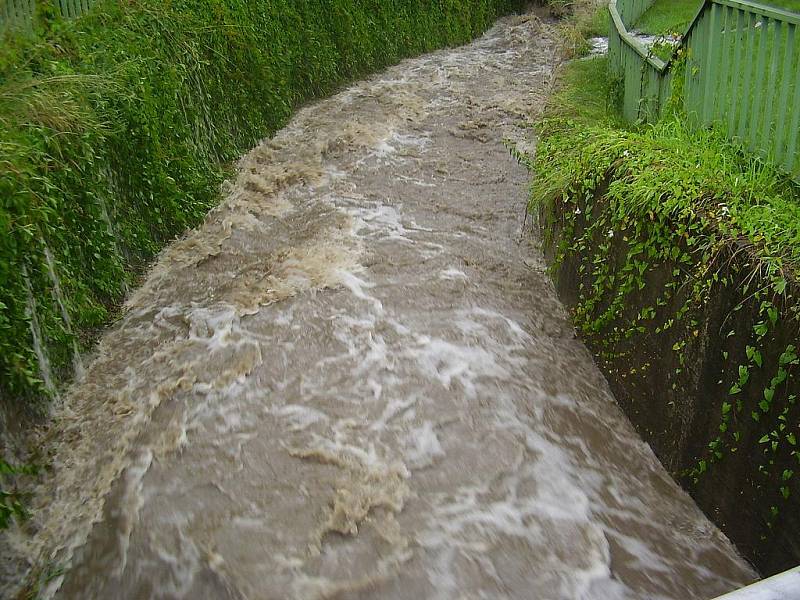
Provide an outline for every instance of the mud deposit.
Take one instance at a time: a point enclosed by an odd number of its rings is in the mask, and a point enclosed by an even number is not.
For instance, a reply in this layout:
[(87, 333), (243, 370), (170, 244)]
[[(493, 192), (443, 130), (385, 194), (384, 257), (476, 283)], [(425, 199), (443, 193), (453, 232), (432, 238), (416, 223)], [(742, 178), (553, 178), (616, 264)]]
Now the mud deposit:
[(55, 469), (37, 492), (34, 523), (5, 537), (4, 553), (22, 574), (30, 564), (66, 570), (51, 580), (44, 595), (65, 598), (371, 598), (680, 599), (713, 597), (755, 577), (724, 537), (673, 482), (622, 415), (588, 352), (576, 338), (546, 274), (540, 250), (520, 238), (528, 175), (509, 156), (500, 140), (524, 138), (523, 125), (544, 99), (555, 60), (554, 32), (531, 16), (501, 20), (486, 36), (469, 46), (410, 60), (299, 112), (288, 127), (244, 157), (223, 202), (202, 227), (164, 252), (144, 286), (131, 297), (126, 317), (104, 337), (97, 356), (59, 409), (52, 441)]

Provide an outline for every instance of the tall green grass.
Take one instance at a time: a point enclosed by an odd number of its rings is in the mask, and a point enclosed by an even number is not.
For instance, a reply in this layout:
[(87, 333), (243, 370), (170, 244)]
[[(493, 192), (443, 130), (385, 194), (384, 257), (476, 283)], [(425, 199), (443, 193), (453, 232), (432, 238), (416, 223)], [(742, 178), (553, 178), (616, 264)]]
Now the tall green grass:
[[(520, 8), (522, 0), (107, 0), (96, 5), (87, 16), (68, 22), (57, 17), (54, 3), (40, 2), (35, 32), (4, 38), (0, 51), (0, 400), (8, 406), (31, 411), (45, 394), (31, 332), (34, 316), (57, 380), (67, 377), (74, 343), (85, 349), (93, 332), (107, 322), (139, 270), (168, 241), (198, 222), (215, 202), (226, 164), (282, 125), (300, 103), (327, 94), (348, 81), (406, 57), (443, 46), (464, 43), (486, 29), (498, 15)], [(50, 253), (71, 325), (63, 320), (46, 254)]]

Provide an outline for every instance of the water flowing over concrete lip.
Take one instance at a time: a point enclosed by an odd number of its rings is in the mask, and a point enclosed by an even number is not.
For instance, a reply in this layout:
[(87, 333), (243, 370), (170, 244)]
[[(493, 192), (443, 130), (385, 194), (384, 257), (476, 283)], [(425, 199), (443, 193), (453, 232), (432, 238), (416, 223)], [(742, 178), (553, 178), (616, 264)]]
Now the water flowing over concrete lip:
[(714, 600), (800, 600), (800, 566), (790, 570), (766, 579), (736, 591), (720, 596)]

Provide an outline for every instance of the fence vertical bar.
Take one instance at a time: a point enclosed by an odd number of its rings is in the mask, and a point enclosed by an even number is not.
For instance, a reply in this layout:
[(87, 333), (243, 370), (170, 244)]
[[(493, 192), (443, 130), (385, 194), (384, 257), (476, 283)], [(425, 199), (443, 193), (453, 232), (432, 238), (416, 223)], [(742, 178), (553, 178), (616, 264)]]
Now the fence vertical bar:
[(751, 58), (754, 56), (756, 40), (756, 29), (757, 17), (752, 13), (748, 13), (748, 34), (747, 51), (746, 55), (748, 58), (745, 68), (744, 84), (742, 94), (742, 111), (740, 117), (737, 136), (740, 140), (744, 140), (745, 136), (745, 129), (753, 101), (752, 84), (752, 75), (754, 62)]
[(701, 68), (700, 66), (704, 57), (704, 53), (702, 47), (702, 36), (699, 32), (703, 30), (705, 26), (705, 11), (700, 16), (696, 27), (689, 34), (689, 38), (686, 43), (687, 61), (687, 66), (684, 78), (685, 78), (684, 89), (687, 116), (690, 122), (699, 121), (701, 108), (700, 103), (702, 94), (698, 80), (698, 74)]
[(759, 48), (755, 76), (755, 87), (752, 107), (753, 117), (749, 121), (749, 131), (748, 132), (749, 146), (751, 150), (755, 148), (758, 135), (759, 110), (763, 110), (762, 102), (766, 75), (765, 65), (766, 67), (767, 44), (769, 23), (770, 19), (764, 15), (760, 20), (761, 25), (759, 34)]
[(9, 24), (8, 4), (8, 0), (0, 0), (0, 33), (7, 28)]
[[(794, 24), (787, 24), (786, 40), (783, 58), (783, 66), (781, 78), (780, 94), (778, 99), (777, 120), (773, 150), (776, 162), (782, 162), (783, 158), (784, 146), (786, 138), (786, 129), (787, 111), (789, 110), (788, 101), (790, 93), (791, 76), (794, 59), (794, 46), (796, 27)], [(792, 106), (793, 111), (800, 110), (800, 107)], [(796, 87), (800, 82), (795, 82)]]
[(23, 0), (16, 0), (17, 10), (17, 15), (18, 25), (20, 28), (25, 27), (28, 15), (27, 14), (26, 7), (22, 1)]
[(624, 60), (625, 78), (624, 105), (623, 109), (625, 118), (632, 122), (638, 118), (638, 94), (637, 90), (640, 90), (640, 73), (638, 68), (636, 70), (635, 61), (631, 59), (632, 50), (625, 44)]
[(719, 13), (719, 5), (712, 3), (711, 12), (708, 19), (707, 35), (705, 42), (705, 64), (702, 73), (705, 82), (703, 88), (703, 97), (701, 118), (701, 122), (706, 124), (710, 121), (711, 115), (711, 109), (714, 100), (713, 95), (713, 90), (715, 79), (713, 72), (716, 65), (714, 61), (715, 49), (718, 45), (718, 42), (716, 34), (718, 29)]
[(733, 73), (733, 80), (731, 86), (731, 106), (728, 112), (728, 123), (727, 128), (730, 135), (734, 135), (735, 133), (737, 111), (739, 107), (739, 91), (741, 70), (740, 66), (742, 57), (742, 48), (744, 44), (744, 36), (742, 35), (745, 19), (745, 13), (740, 9), (736, 9), (736, 34), (734, 38)]
[(757, 143), (759, 148), (765, 156), (769, 155), (768, 143), (775, 124), (775, 93), (778, 82), (777, 78), (780, 67), (780, 60), (782, 56), (782, 38), (785, 23), (778, 21), (773, 21), (772, 43), (769, 48), (770, 54), (770, 64), (766, 98), (757, 123), (758, 132)]
[(795, 70), (795, 86), (792, 104), (792, 117), (789, 129), (791, 133), (787, 150), (786, 158), (784, 165), (788, 171), (798, 175), (797, 169), (800, 165), (797, 164), (798, 140), (800, 136), (800, 61), (798, 61)]
[(646, 122), (654, 122), (658, 119), (659, 111), (658, 100), (659, 96), (658, 91), (658, 73), (649, 63), (645, 62), (642, 80), (643, 98), (642, 102), (643, 114), (642, 120)]
[(702, 29), (699, 29), (695, 37), (697, 42), (698, 55), (696, 59), (697, 79), (697, 92), (696, 96), (697, 102), (697, 109), (696, 113), (698, 122), (702, 122), (703, 107), (703, 103), (705, 96), (705, 87), (700, 83), (703, 81), (702, 76), (705, 71), (705, 64), (708, 59), (708, 52), (709, 48), (708, 43), (709, 38), (708, 34), (708, 30), (710, 26), (710, 8), (704, 15), (702, 23)]
[(732, 26), (734, 9), (730, 7), (725, 7), (720, 43), (721, 51), (721, 71), (719, 79), (718, 93), (715, 96), (715, 101), (713, 109), (715, 119), (723, 117), (723, 111), (729, 106), (730, 82), (730, 76), (731, 56), (733, 52), (734, 37), (730, 31)]

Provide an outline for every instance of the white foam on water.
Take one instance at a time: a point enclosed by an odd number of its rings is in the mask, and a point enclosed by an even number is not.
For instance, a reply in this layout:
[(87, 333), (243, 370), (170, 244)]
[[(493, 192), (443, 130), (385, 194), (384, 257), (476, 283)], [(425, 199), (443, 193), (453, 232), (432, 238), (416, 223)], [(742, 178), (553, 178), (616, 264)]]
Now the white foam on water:
[(433, 188), (437, 187), (437, 184), (432, 182), (424, 181), (422, 179), (401, 174), (398, 178), (403, 181), (411, 184), (417, 186), (425, 188)]
[(461, 270), (451, 267), (444, 270), (440, 271), (440, 278), (447, 280), (467, 280), (470, 278)]
[(447, 340), (424, 335), (415, 335), (413, 345), (404, 352), (405, 356), (415, 359), (421, 373), (427, 377), (439, 381), (444, 388), (450, 389), (454, 382), (458, 382), (468, 397), (476, 397), (479, 378), (509, 379), (510, 372), (498, 360), (498, 356), (479, 345), (458, 344)]
[(27, 293), (26, 313), (29, 319), (31, 336), (33, 349), (37, 359), (38, 370), (46, 389), (53, 397), (58, 398), (58, 390), (54, 380), (49, 359), (42, 334), (41, 328), (39, 322), (36, 302), (33, 296), (30, 281), (26, 272), (24, 277)]
[(61, 282), (51, 251), (45, 242), (44, 247), (44, 252), (48, 273), (53, 286), (52, 290), (53, 296), (59, 308), (66, 333), (73, 337), (72, 342), (72, 354), (73, 370), (75, 378), (79, 381), (83, 376), (85, 371), (77, 340), (74, 334), (71, 320), (64, 296), (61, 287)]
[(387, 403), (381, 415), (375, 422), (370, 425), (370, 429), (374, 431), (379, 431), (384, 429), (390, 424), (392, 420), (404, 413), (418, 402), (418, 397), (415, 395), (407, 397), (390, 399)]
[(354, 272), (343, 270), (338, 270), (338, 276), (341, 284), (351, 292), (356, 297), (372, 305), (374, 309), (377, 313), (383, 313), (383, 306), (381, 301), (368, 294), (365, 290), (373, 288), (374, 284), (360, 278)]
[(419, 469), (431, 466), (439, 458), (446, 455), (436, 433), (434, 424), (430, 421), (425, 421), (422, 426), (415, 428), (408, 432), (406, 440), (406, 449), (404, 454), (406, 462), (411, 469)]
[(135, 526), (138, 522), (139, 512), (144, 504), (144, 499), (142, 495), (143, 480), (153, 461), (153, 453), (147, 448), (138, 453), (137, 457), (125, 473), (123, 498), (120, 504), (120, 519), (121, 525), (117, 532), (119, 542), (121, 559), (115, 568), (115, 575), (120, 576), (126, 568), (131, 535)]
[(307, 406), (294, 404), (288, 404), (272, 410), (274, 414), (287, 420), (291, 431), (295, 432), (304, 430), (315, 424), (327, 422), (329, 417), (321, 411)]

